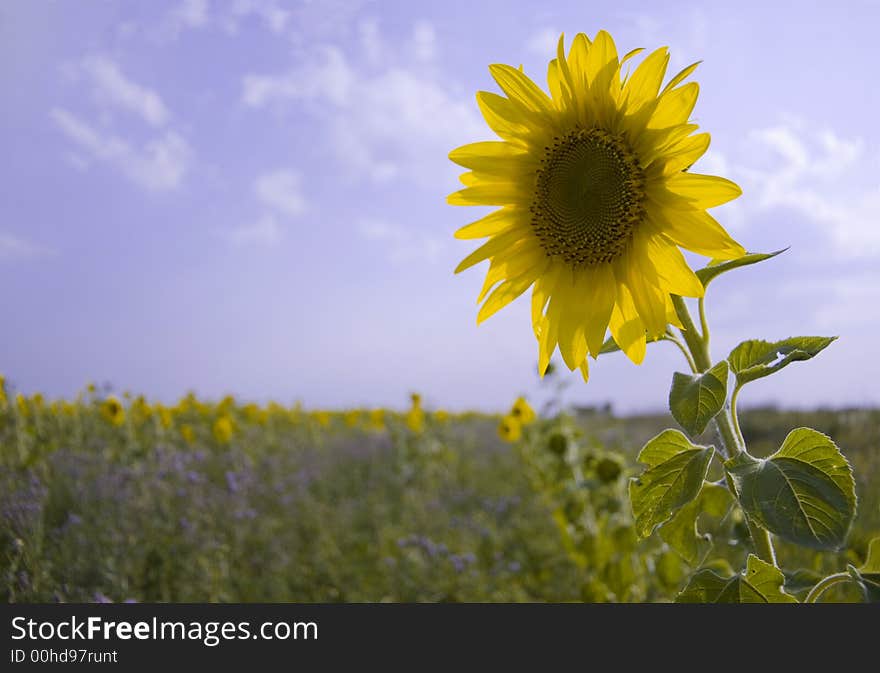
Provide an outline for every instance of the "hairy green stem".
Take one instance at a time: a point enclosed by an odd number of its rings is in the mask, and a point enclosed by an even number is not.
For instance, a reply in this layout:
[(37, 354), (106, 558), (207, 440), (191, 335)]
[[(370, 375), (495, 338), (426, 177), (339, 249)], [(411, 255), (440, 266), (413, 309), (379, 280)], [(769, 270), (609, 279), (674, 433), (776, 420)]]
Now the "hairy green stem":
[(708, 350), (710, 342), (710, 333), (705, 308), (705, 298), (701, 297), (698, 301), (699, 312), (702, 334), (702, 339), (707, 350)]
[(804, 599), (804, 603), (816, 603), (823, 593), (834, 585), (852, 580), (852, 577), (846, 572), (833, 574), (824, 578), (813, 587)]
[(742, 386), (736, 385), (731, 396), (730, 405), (730, 413), (734, 430), (738, 440), (743, 447), (745, 447), (745, 440), (740, 427), (737, 410), (737, 401), (739, 392)]
[[(673, 304), (677, 315), (683, 327), (680, 331), (689, 350), (697, 373), (708, 371), (712, 366), (708, 344), (708, 326), (706, 322), (704, 303), (700, 301), (700, 314), (704, 332), (700, 334), (691, 316), (684, 299), (676, 295), (672, 295)], [(722, 456), (733, 457), (745, 451), (745, 446), (739, 427), (734, 404), (726, 404), (724, 408), (713, 420), (719, 434)], [(756, 555), (766, 562), (776, 566), (777, 564), (775, 552), (769, 532), (746, 517), (748, 528), (753, 541)], [(733, 485), (727, 478), (727, 485), (733, 496), (738, 498)]]

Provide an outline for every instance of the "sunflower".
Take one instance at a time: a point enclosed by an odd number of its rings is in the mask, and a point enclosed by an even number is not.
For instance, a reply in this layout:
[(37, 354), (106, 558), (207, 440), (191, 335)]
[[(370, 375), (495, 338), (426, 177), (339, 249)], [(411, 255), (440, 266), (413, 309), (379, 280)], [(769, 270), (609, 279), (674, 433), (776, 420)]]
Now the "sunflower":
[(125, 421), (125, 410), (122, 404), (116, 396), (108, 396), (102, 403), (100, 409), (102, 415), (107, 422), (118, 427), (123, 425)]
[(217, 418), (213, 425), (212, 430), (215, 440), (220, 444), (228, 444), (232, 438), (234, 431), (233, 423), (230, 417), (225, 415), (222, 415)]
[(666, 46), (649, 54), (629, 76), (622, 76), (622, 66), (642, 49), (634, 50), (620, 59), (610, 34), (601, 30), (593, 40), (578, 33), (566, 57), (563, 36), (559, 40), (557, 57), (548, 64), (549, 96), (520, 70), (507, 65), (490, 65), (490, 72), (506, 97), (482, 91), (476, 97), (487, 123), (502, 140), (472, 143), (452, 151), (449, 159), (469, 170), (460, 176), (465, 188), (448, 196), (451, 205), (501, 206), (496, 210), (455, 232), (458, 239), (490, 238), (457, 266), (456, 273), (488, 259), (491, 263), (479, 298), (478, 324), (532, 288), (532, 322), (539, 346), (538, 367), (542, 377), (557, 346), (567, 366), (588, 378), (587, 354), (597, 358), (609, 328), (614, 341), (636, 365), (643, 361), (647, 340), (662, 336), (669, 323), (680, 326), (670, 295), (701, 297), (705, 291), (678, 246), (718, 260), (738, 258), (746, 252), (706, 210), (740, 196), (740, 187), (724, 178), (687, 172), (691, 165), (707, 150), (710, 136), (688, 120), (698, 95), (698, 84), (684, 82), (698, 64), (686, 67), (661, 89), (669, 58)]
[(522, 435), (522, 424), (519, 419), (512, 415), (508, 415), (503, 417), (498, 426), (497, 431), (500, 438), (506, 442), (513, 443), (519, 440)]
[(515, 401), (509, 413), (509, 415), (518, 420), (523, 425), (529, 424), (535, 421), (536, 417), (536, 413), (524, 397), (520, 396)]

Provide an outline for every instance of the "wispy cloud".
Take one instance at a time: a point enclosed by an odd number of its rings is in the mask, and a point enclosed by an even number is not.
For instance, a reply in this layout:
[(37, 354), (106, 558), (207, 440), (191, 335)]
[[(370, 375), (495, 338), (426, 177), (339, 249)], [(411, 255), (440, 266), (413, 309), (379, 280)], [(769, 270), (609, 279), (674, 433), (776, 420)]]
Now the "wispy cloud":
[(264, 205), (290, 217), (295, 217), (303, 213), (306, 208), (306, 202), (301, 189), (301, 179), (298, 173), (288, 170), (280, 170), (264, 174), (258, 177), (254, 184), (254, 191), (259, 201)]
[(437, 260), (445, 247), (445, 240), (425, 234), (419, 231), (402, 227), (377, 218), (364, 218), (357, 223), (357, 231), (365, 240), (381, 244), (387, 254), (389, 261), (397, 263), (418, 262), (433, 262)]
[(260, 21), (271, 33), (282, 34), (289, 25), (293, 13), (290, 7), (280, 0), (225, 0), (219, 3), (213, 4), (207, 0), (181, 0), (166, 13), (162, 33), (164, 37), (177, 37), (185, 30), (198, 30), (211, 26), (218, 27), (229, 35), (237, 35), (243, 23), (253, 17)]
[(101, 104), (117, 107), (142, 117), (144, 121), (153, 126), (162, 126), (169, 120), (169, 113), (159, 94), (153, 90), (137, 83), (125, 76), (117, 63), (104, 56), (90, 56), (82, 62), (82, 69), (91, 81), (96, 99)]
[[(424, 182), (435, 177), (438, 170), (449, 169), (445, 155), (452, 146), (486, 135), (470, 97), (461, 96), (449, 88), (449, 81), (432, 74), (433, 68), (414, 67), (381, 38), (374, 24), (362, 24), (357, 52), (351, 55), (338, 46), (331, 45), (315, 50), (313, 59), (274, 74), (249, 74), (243, 78), (241, 100), (247, 107), (283, 110), (292, 107), (302, 108), (319, 117), (328, 127), (327, 137), (335, 155), (354, 177), (365, 176), (372, 181), (381, 182), (399, 177)], [(411, 44), (416, 44), (420, 59), (436, 59), (436, 40), (432, 24), (418, 23), (413, 30)]]
[(552, 28), (544, 27), (533, 34), (527, 39), (525, 45), (527, 50), (541, 57), (546, 57), (555, 56), (558, 42), (560, 36), (560, 32)]
[(800, 216), (820, 225), (841, 258), (866, 258), (880, 255), (880, 187), (861, 138), (846, 138), (829, 129), (816, 129), (798, 120), (789, 120), (783, 123), (754, 131), (750, 136), (750, 164), (737, 169), (744, 177), (750, 192), (756, 195), (753, 207), (759, 210), (783, 208), (797, 212)]
[(271, 214), (264, 214), (259, 219), (241, 226), (221, 232), (228, 243), (236, 247), (251, 246), (269, 246), (278, 242), (282, 237), (283, 229), (275, 215)]
[(51, 120), (80, 150), (94, 159), (115, 167), (134, 183), (150, 191), (160, 191), (174, 189), (180, 185), (191, 165), (192, 152), (186, 141), (174, 131), (168, 131), (136, 148), (127, 140), (111, 133), (106, 133), (63, 108), (55, 108), (50, 113)]
[(209, 19), (209, 0), (181, 0), (177, 5), (170, 10), (169, 15), (170, 20), (178, 29), (187, 28), (200, 28), (206, 25)]
[(48, 256), (53, 256), (58, 253), (53, 249), (32, 242), (12, 234), (0, 231), (0, 261), (13, 260), (29, 259)]
[(223, 19), (224, 27), (231, 32), (237, 32), (240, 22), (252, 16), (258, 17), (271, 32), (281, 34), (287, 26), (292, 14), (291, 10), (285, 7), (283, 2), (276, 0), (234, 0), (228, 8), (228, 12)]

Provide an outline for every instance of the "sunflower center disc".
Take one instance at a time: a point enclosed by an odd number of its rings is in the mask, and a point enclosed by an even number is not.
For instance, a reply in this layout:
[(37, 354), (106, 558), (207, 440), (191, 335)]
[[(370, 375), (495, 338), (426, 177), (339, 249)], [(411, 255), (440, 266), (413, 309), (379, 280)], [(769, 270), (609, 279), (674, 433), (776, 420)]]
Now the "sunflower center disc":
[(535, 195), (531, 208), (533, 228), (548, 255), (560, 257), (572, 265), (607, 263), (621, 255), (630, 239), (635, 226), (643, 219), (644, 176), (635, 156), (622, 138), (596, 128), (574, 131), (563, 137), (554, 139), (553, 145), (548, 147), (537, 174)]

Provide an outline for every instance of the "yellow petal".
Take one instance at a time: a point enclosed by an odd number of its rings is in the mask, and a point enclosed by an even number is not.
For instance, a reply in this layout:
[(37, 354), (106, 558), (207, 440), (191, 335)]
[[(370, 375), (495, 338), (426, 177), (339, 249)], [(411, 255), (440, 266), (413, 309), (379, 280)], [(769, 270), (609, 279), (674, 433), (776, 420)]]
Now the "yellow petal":
[(553, 107), (550, 99), (532, 80), (519, 70), (508, 65), (502, 64), (494, 64), (489, 66), (490, 73), (509, 99), (517, 103), (528, 110), (542, 114), (550, 114)]
[(688, 264), (679, 249), (660, 232), (649, 225), (642, 227), (635, 233), (633, 243), (633, 250), (635, 254), (644, 254), (653, 262), (657, 275), (661, 281), (660, 286), (668, 293), (676, 294), (681, 296), (700, 297), (704, 296), (704, 287)]
[(472, 239), (495, 235), (516, 224), (528, 221), (528, 212), (509, 206), (494, 211), (479, 219), (457, 230), (454, 235), (457, 239)]
[(574, 80), (564, 49), (564, 33), (561, 35), (557, 45), (557, 57), (556, 61), (558, 65), (564, 95), (570, 97), (572, 107), (577, 107), (577, 92), (574, 84)]
[(559, 273), (562, 268), (559, 264), (552, 264), (544, 275), (536, 279), (533, 289), (532, 300), (532, 323), (537, 337), (538, 329), (543, 319), (543, 313), (555, 288), (559, 277)]
[(664, 153), (658, 161), (662, 166), (661, 174), (667, 176), (687, 169), (695, 163), (708, 149), (710, 142), (710, 134), (702, 133), (687, 138), (669, 151)]
[(587, 73), (590, 44), (589, 40), (585, 34), (579, 32), (574, 39), (569, 54), (568, 60), (575, 87), (578, 91), (586, 91), (589, 83)]
[(551, 97), (559, 108), (566, 102), (566, 93), (563, 87), (560, 70), (557, 59), (554, 59), (549, 62), (547, 75), (548, 87)]
[(463, 189), (448, 195), (447, 200), (448, 205), (475, 205), (498, 206), (515, 205), (528, 206), (532, 197), (514, 181), (500, 182), (483, 183)]
[(615, 299), (616, 292), (615, 288), (616, 284), (611, 265), (607, 264), (599, 264), (585, 270), (582, 274), (581, 280), (583, 289), (585, 335), (589, 350), (593, 357), (597, 357), (604, 341)]
[(646, 348), (646, 336), (644, 324), (636, 309), (629, 291), (624, 284), (617, 283), (617, 296), (614, 308), (611, 315), (609, 326), (615, 342), (634, 364), (641, 364), (645, 356)]
[(478, 170), (491, 170), (500, 161), (507, 161), (521, 159), (528, 156), (522, 149), (509, 143), (501, 141), (486, 141), (468, 144), (455, 149), (449, 153), (449, 159), (463, 167)]
[(587, 383), (589, 379), (589, 367), (588, 360), (584, 358), (584, 360), (579, 367), (584, 383)]
[(690, 201), (698, 208), (709, 208), (719, 206), (736, 198), (742, 194), (741, 188), (730, 180), (717, 176), (687, 173), (681, 173), (669, 177), (665, 183), (665, 189)]
[(515, 243), (503, 254), (492, 259), (483, 287), (477, 299), (477, 303), (482, 302), (487, 293), (495, 284), (504, 279), (514, 279), (529, 271), (545, 263), (546, 257), (541, 249), (533, 244), (529, 239), (522, 239)]
[(599, 96), (609, 92), (612, 78), (619, 72), (618, 56), (615, 44), (610, 34), (601, 29), (589, 49), (587, 64), (587, 75), (590, 86)]
[(650, 54), (644, 59), (628, 79), (625, 88), (627, 105), (635, 109), (656, 98), (660, 88), (669, 60), (669, 55), (666, 47), (661, 47)]
[(473, 171), (469, 171), (459, 174), (459, 180), (463, 185), (468, 186), (473, 186), (477, 185), (480, 181), (478, 175)]
[(686, 249), (701, 255), (720, 260), (736, 259), (746, 254), (745, 249), (729, 235), (721, 225), (709, 214), (702, 210), (686, 210), (672, 211), (664, 209), (654, 209), (650, 217), (672, 241)]
[(662, 292), (658, 286), (659, 280), (655, 269), (651, 261), (632, 251), (615, 261), (615, 273), (618, 283), (623, 282), (629, 290), (636, 308), (650, 337), (654, 337), (664, 332), (666, 327), (665, 312), (665, 300)]
[(539, 375), (543, 378), (551, 359), (552, 355), (555, 350), (557, 341), (557, 323), (551, 322), (547, 316), (543, 317), (537, 331), (536, 329), (539, 345), (539, 358), (538, 367)]
[(691, 82), (664, 94), (658, 100), (656, 108), (648, 123), (648, 128), (660, 129), (684, 123), (687, 121), (695, 105), (699, 92), (699, 85), (695, 82)]
[(663, 89), (663, 94), (674, 88), (692, 73), (703, 61), (698, 61), (683, 69), (671, 79)]
[(537, 274), (541, 272), (536, 269), (531, 273), (527, 273), (516, 279), (506, 281), (497, 287), (488, 297), (478, 313), (477, 320), (478, 325), (524, 293), (532, 283)]
[(495, 236), (490, 239), (467, 256), (455, 269), (456, 274), (494, 256), (507, 251), (519, 240), (529, 233), (527, 229), (518, 227)]
[(480, 91), (476, 94), (478, 105), (489, 127), (501, 137), (507, 140), (517, 140), (528, 136), (530, 132), (528, 125), (529, 121), (508, 99), (490, 92)]
[(570, 275), (566, 273), (558, 284), (550, 302), (548, 310), (548, 318), (552, 321), (558, 321), (558, 340), (560, 352), (566, 364), (571, 371), (575, 370), (586, 357), (587, 347), (584, 330), (583, 311), (583, 298), (578, 296), (577, 287)]

